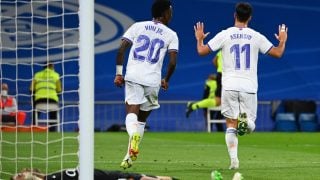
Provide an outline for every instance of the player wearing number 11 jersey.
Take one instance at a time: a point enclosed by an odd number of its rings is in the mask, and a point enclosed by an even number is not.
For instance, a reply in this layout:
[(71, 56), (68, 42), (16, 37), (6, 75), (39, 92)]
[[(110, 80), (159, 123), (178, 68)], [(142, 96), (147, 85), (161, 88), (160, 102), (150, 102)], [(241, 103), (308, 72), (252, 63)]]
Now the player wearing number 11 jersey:
[[(144, 21), (133, 24), (124, 34), (116, 59), (116, 75), (114, 82), (116, 86), (122, 86), (125, 82), (125, 101), (127, 113), (125, 122), (127, 131), (129, 136), (129, 142), (127, 152), (120, 166), (125, 169), (131, 167), (132, 161), (136, 160), (139, 152), (139, 145), (143, 137), (146, 121), (152, 110), (160, 107), (158, 100), (158, 95), (160, 88), (167, 90), (169, 81), (175, 69), (178, 49), (178, 38), (176, 33), (167, 26), (172, 16), (172, 11), (171, 2), (168, 0), (155, 0), (152, 6), (152, 11), (153, 21)], [(126, 68), (125, 78), (123, 80), (122, 72), (122, 68), (125, 52), (130, 45), (131, 47)], [(161, 74), (164, 58), (167, 52), (169, 53), (169, 59), (168, 68), (166, 74), (161, 81)]]
[(255, 122), (257, 110), (257, 91), (258, 87), (257, 76), (257, 68), (259, 52), (274, 57), (279, 58), (283, 55), (287, 38), (287, 28), (283, 23), (279, 28), (279, 32), (275, 35), (279, 42), (278, 46), (275, 47), (267, 38), (258, 32), (248, 27), (248, 24), (252, 16), (252, 8), (249, 3), (241, 2), (236, 5), (234, 17), (235, 18), (235, 22), (234, 26), (222, 31), (217, 34), (205, 45), (203, 43), (204, 38), (206, 38), (209, 33), (204, 33), (204, 27), (203, 23), (199, 22), (194, 26), (195, 36), (197, 40), (197, 50), (200, 55), (206, 55), (213, 51), (222, 50), (222, 65), (222, 87), (221, 112), (226, 118), (226, 126), (227, 126), (225, 138), (227, 147), (231, 161), (230, 169), (235, 169), (239, 168), (238, 151), (238, 139), (237, 135), (243, 135), (246, 133), (252, 132), (255, 128)]

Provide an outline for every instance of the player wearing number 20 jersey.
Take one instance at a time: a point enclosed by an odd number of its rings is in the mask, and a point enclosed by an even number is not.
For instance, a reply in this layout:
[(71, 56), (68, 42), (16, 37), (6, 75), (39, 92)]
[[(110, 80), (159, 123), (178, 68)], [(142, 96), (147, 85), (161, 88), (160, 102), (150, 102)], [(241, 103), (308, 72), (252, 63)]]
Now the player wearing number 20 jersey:
[[(147, 119), (152, 111), (159, 108), (158, 96), (160, 87), (164, 90), (168, 89), (170, 79), (175, 70), (178, 48), (178, 38), (176, 33), (167, 26), (171, 20), (173, 11), (170, 0), (154, 0), (151, 10), (153, 19), (149, 21), (143, 21), (134, 23), (124, 34), (116, 58), (116, 75), (114, 81), (115, 85), (119, 87), (125, 84), (125, 101), (127, 114), (125, 122), (127, 131), (129, 136), (129, 141), (126, 155), (120, 165), (123, 169), (130, 168), (136, 159), (139, 152), (139, 146), (143, 137)], [(122, 75), (125, 52), (131, 46), (126, 67), (125, 82)], [(168, 63), (166, 73), (163, 78), (161, 74), (164, 58), (168, 52)]]
[(157, 21), (145, 21), (141, 22), (138, 22), (134, 24), (127, 30), (123, 36), (123, 39), (130, 41), (132, 45), (128, 59), (128, 63), (126, 69), (125, 80), (137, 83), (143, 85), (147, 86), (156, 87), (160, 85), (161, 77), (161, 72), (163, 61), (167, 51), (178, 51), (178, 38), (175, 32), (165, 25)]
[(222, 70), (222, 85), (224, 90), (231, 90), (244, 92), (251, 93), (256, 93), (258, 88), (257, 76), (257, 72), (258, 56), (259, 52), (266, 54), (274, 45), (263, 35), (248, 27), (231, 27), (227, 29), (222, 31), (209, 41), (208, 44), (212, 51), (215, 51), (222, 48), (223, 65)]

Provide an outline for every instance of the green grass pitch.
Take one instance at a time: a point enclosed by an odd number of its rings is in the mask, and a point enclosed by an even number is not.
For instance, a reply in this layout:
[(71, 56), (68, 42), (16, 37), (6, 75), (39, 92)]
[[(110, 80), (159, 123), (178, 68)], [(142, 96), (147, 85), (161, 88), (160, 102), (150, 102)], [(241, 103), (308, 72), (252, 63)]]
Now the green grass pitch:
[[(239, 137), (239, 147), (238, 154), (240, 162), (240, 169), (236, 170), (228, 170), (229, 160), (225, 143), (224, 133), (184, 132), (186, 133), (164, 133), (146, 132), (140, 147), (140, 153), (137, 160), (130, 169), (125, 171), (157, 175), (167, 175), (176, 177), (183, 180), (209, 180), (211, 171), (216, 170), (220, 171), (225, 180), (231, 179), (234, 173), (238, 171), (243, 174), (244, 179), (263, 180), (284, 180), (303, 179), (307, 180), (320, 179), (320, 133), (279, 133), (271, 132), (267, 133), (255, 132), (249, 135)], [(127, 148), (128, 140), (128, 136), (126, 132), (113, 133), (105, 132), (103, 133), (95, 133), (95, 167), (100, 169), (121, 170), (119, 166)], [(7, 160), (2, 159), (2, 170), (11, 171), (13, 172), (16, 168), (14, 164)], [(77, 150), (77, 142), (71, 140), (65, 144), (66, 147), (65, 152)], [(59, 148), (61, 142), (51, 147), (48, 154), (60, 153)], [(72, 166), (76, 163), (77, 159), (73, 157), (69, 159), (65, 156), (66, 161), (64, 166)], [(40, 154), (49, 150), (39, 146), (33, 149), (35, 154)], [(1, 138), (15, 138), (14, 133), (3, 134)], [(2, 154), (10, 150), (11, 146), (5, 144), (2, 148)], [(49, 165), (54, 164), (61, 165), (54, 158), (49, 160)], [(0, 179), (8, 179), (8, 174), (1, 173)], [(48, 138), (45, 133), (39, 133), (40, 138), (46, 139)], [(61, 136), (57, 133), (51, 133), (53, 139)], [(32, 152), (27, 149), (23, 152), (27, 154)], [(75, 136), (78, 134), (67, 134), (66, 135)]]

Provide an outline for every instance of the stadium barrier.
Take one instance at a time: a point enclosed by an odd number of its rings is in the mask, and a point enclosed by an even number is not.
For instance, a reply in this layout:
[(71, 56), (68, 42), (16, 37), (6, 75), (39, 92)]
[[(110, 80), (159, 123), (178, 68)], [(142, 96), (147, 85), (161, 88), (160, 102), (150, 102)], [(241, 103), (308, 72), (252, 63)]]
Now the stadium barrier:
[[(186, 105), (188, 101), (160, 101), (160, 108), (152, 112), (148, 120), (149, 131), (162, 131), (166, 132), (171, 131), (207, 131), (206, 124), (207, 122), (203, 115), (203, 111), (200, 109), (191, 113), (190, 117), (187, 119), (185, 115)], [(98, 101), (95, 105), (95, 126), (98, 131), (105, 131), (111, 126), (116, 124), (119, 125), (123, 125), (125, 120), (125, 112), (124, 105), (123, 101)], [(271, 109), (269, 101), (259, 102), (257, 124), (256, 131), (274, 131), (274, 122), (271, 118)], [(217, 130), (213, 126), (212, 131)]]
[[(150, 116), (147, 123), (148, 127), (148, 131), (166, 132), (175, 131), (192, 131), (196, 132), (207, 131), (206, 120), (204, 117), (203, 111), (200, 109), (191, 113), (190, 117), (186, 119), (185, 113), (187, 101), (160, 101), (161, 108), (153, 111)], [(107, 129), (114, 125), (121, 127), (123, 127), (126, 115), (124, 101), (95, 101), (95, 131), (99, 132), (102, 131), (107, 131)], [(275, 122), (272, 118), (271, 109), (272, 111), (271, 101), (259, 101), (258, 106), (258, 110), (256, 124), (256, 131), (275, 131)], [(76, 105), (79, 102), (73, 102), (71, 101), (64, 104), (65, 108), (60, 112), (60, 116), (64, 119), (63, 129), (66, 131), (77, 131), (79, 128), (72, 123), (67, 123), (79, 119), (79, 111)], [(27, 116), (25, 124), (31, 124), (31, 110), (27, 111), (26, 110)], [(19, 106), (22, 109), (30, 109), (30, 103), (21, 103), (20, 101)], [(320, 102), (317, 102), (317, 118), (320, 114)], [(216, 132), (216, 127), (212, 125), (212, 131)]]

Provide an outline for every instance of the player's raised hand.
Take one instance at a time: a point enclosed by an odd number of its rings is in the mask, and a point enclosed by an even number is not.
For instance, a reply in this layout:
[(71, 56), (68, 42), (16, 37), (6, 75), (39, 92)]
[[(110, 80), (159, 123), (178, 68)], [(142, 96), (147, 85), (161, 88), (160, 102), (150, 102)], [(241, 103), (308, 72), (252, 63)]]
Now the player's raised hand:
[(280, 42), (286, 42), (287, 38), (288, 26), (287, 28), (285, 24), (281, 24), (283, 25), (279, 25), (278, 32), (278, 34), (275, 34), (275, 36), (279, 41)]
[(211, 32), (204, 33), (204, 23), (202, 22), (197, 22), (195, 26), (194, 25), (195, 36), (197, 40), (202, 40), (206, 38), (210, 33)]
[(114, 80), (114, 84), (118, 87), (122, 87), (124, 83), (124, 79), (122, 75), (116, 75)]
[(164, 79), (162, 79), (161, 82), (161, 86), (163, 90), (167, 90), (169, 86), (169, 83)]

